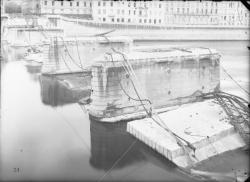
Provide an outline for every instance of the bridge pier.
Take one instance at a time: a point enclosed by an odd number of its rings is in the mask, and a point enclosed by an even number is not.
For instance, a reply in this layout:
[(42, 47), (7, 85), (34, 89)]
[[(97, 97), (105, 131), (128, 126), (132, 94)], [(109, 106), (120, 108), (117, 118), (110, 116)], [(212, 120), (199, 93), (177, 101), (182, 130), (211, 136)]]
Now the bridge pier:
[[(136, 90), (140, 93), (142, 100), (149, 99), (153, 104), (156, 109), (165, 108), (191, 102), (197, 101), (199, 93), (208, 93), (219, 89), (220, 80), (219, 61), (219, 54), (213, 49), (211, 53), (208, 49), (196, 48), (197, 49), (181, 50), (172, 49), (162, 50), (138, 50), (130, 53), (124, 56), (118, 53), (108, 54), (96, 63), (92, 68), (92, 73), (93, 77), (91, 82), (92, 87), (90, 115), (103, 121), (110, 121), (111, 118), (119, 117), (121, 119), (113, 119), (113, 121), (120, 121), (124, 115), (129, 114), (133, 115), (144, 110), (144, 107), (150, 107), (147, 101), (140, 102)], [(132, 74), (128, 73), (128, 66), (126, 62), (130, 63), (137, 78)]]

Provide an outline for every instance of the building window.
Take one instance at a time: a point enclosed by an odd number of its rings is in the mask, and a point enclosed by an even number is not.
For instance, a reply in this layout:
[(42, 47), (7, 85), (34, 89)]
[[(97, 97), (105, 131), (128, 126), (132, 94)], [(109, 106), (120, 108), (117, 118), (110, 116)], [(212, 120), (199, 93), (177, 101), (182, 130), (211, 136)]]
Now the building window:
[(148, 20), (144, 19), (144, 23), (147, 23), (147, 21)]
[(139, 23), (143, 22), (141, 21), (143, 20), (139, 19)]
[(111, 21), (114, 22), (114, 18), (112, 18)]
[(130, 1), (128, 4), (128, 7), (130, 7)]
[(161, 19), (159, 19), (159, 23), (161, 23)]
[(90, 7), (92, 7), (92, 3), (90, 1)]
[(141, 9), (139, 12), (139, 15), (142, 15)]
[(103, 22), (107, 21), (105, 20), (107, 19), (103, 18)]
[(105, 6), (105, 2), (103, 2), (103, 6)]
[(122, 10), (122, 14), (124, 15), (124, 10)]
[(132, 20), (128, 19), (128, 23), (129, 22)]
[(136, 15), (136, 10), (134, 10), (134, 15)]
[(154, 19), (154, 24), (156, 24), (156, 19)]
[(47, 1), (44, 1), (44, 5), (47, 5)]
[(136, 2), (134, 2), (134, 7), (136, 7)]
[(149, 23), (151, 23), (151, 19), (149, 19)]
[(122, 17), (121, 22), (124, 22), (124, 18), (123, 19)]
[(86, 2), (84, 2), (84, 7), (86, 7)]
[(70, 2), (70, 6), (72, 6), (72, 2)]
[(120, 21), (118, 17), (117, 20), (118, 23)]
[(159, 4), (159, 8), (161, 8), (161, 4)]
[(113, 2), (111, 0), (110, 5), (111, 6), (113, 6)]
[(53, 1), (52, 1), (52, 5), (53, 7), (55, 2)]
[(130, 9), (128, 12), (129, 16), (130, 14)]
[(100, 6), (101, 2), (100, 4), (100, 0), (98, 3), (98, 6)]
[(63, 6), (63, 1), (61, 1), (61, 6)]

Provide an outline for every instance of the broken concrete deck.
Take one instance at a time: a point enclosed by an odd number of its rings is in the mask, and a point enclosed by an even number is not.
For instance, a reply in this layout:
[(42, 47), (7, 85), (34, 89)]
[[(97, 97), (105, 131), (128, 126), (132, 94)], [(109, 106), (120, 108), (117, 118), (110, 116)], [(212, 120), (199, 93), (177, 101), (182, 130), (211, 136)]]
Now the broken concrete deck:
[(238, 133), (235, 131), (234, 127), (230, 124), (225, 113), (220, 106), (212, 102), (212, 100), (201, 102), (190, 104), (186, 104), (181, 106), (177, 109), (160, 114), (159, 115), (165, 124), (172, 132), (181, 137), (193, 145), (196, 149), (194, 153), (196, 161), (190, 162), (190, 158), (185, 153), (182, 147), (178, 145), (173, 137), (155, 122), (150, 118), (135, 120), (128, 123), (127, 127), (127, 131), (143, 142), (154, 150), (155, 150), (180, 167), (189, 167), (209, 158), (227, 151), (237, 149), (245, 146), (245, 143)]

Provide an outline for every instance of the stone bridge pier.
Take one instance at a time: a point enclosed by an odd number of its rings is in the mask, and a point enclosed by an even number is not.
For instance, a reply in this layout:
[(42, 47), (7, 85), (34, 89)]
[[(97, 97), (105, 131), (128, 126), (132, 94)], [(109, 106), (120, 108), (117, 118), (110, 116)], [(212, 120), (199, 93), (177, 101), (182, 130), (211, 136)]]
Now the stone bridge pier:
[[(146, 101), (140, 102), (136, 91), (140, 94), (141, 100), (148, 99), (152, 102), (155, 109), (163, 109), (172, 106), (180, 105), (185, 103), (197, 101), (199, 93), (205, 93), (212, 92), (220, 87), (220, 64), (219, 60), (220, 56), (216, 50), (201, 48), (177, 49), (172, 48), (162, 49), (138, 49), (129, 53), (124, 56), (119, 53), (115, 53), (99, 57), (92, 69), (92, 78), (91, 85), (92, 87), (90, 111), (90, 116), (98, 119), (102, 121), (113, 122), (123, 120), (129, 120), (138, 115), (142, 116), (146, 113), (141, 114), (145, 107), (149, 109), (149, 103)], [(133, 68), (136, 78), (132, 76), (130, 71), (126, 71), (128, 66), (126, 60)]]

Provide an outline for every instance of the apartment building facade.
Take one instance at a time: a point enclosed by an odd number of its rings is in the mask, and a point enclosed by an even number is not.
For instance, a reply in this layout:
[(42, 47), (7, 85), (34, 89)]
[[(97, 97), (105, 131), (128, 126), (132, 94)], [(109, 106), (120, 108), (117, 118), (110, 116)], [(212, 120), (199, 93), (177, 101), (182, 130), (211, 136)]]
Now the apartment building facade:
[(94, 21), (98, 22), (102, 22), (120, 24), (128, 24), (151, 25), (164, 25), (164, 2), (162, 1), (102, 1), (96, 0), (98, 1), (93, 1), (93, 10), (92, 12)]
[(98, 23), (134, 25), (157, 26), (188, 26), (193, 26), (232, 27), (249, 27), (249, 12), (240, 1), (222, 1), (218, 2), (212, 1), (162, 1), (158, 0), (146, 1), (139, 1), (125, 0), (121, 1), (101, 0), (61, 0), (63, 1), (55, 0), (38, 0), (41, 14), (64, 14), (87, 15), (91, 16), (94, 22)]
[(219, 26), (228, 26), (245, 27), (249, 26), (249, 20), (250, 16), (248, 11), (240, 1), (223, 1), (219, 2), (209, 1), (161, 1), (157, 0), (149, 1), (110, 1), (94, 0), (92, 10), (93, 21), (101, 23), (128, 24), (144, 25), (161, 26), (210, 26), (214, 27)]
[(90, 0), (61, 0), (63, 1), (55, 0), (40, 0), (40, 8), (41, 14), (61, 14), (80, 15), (92, 15), (92, 1)]

